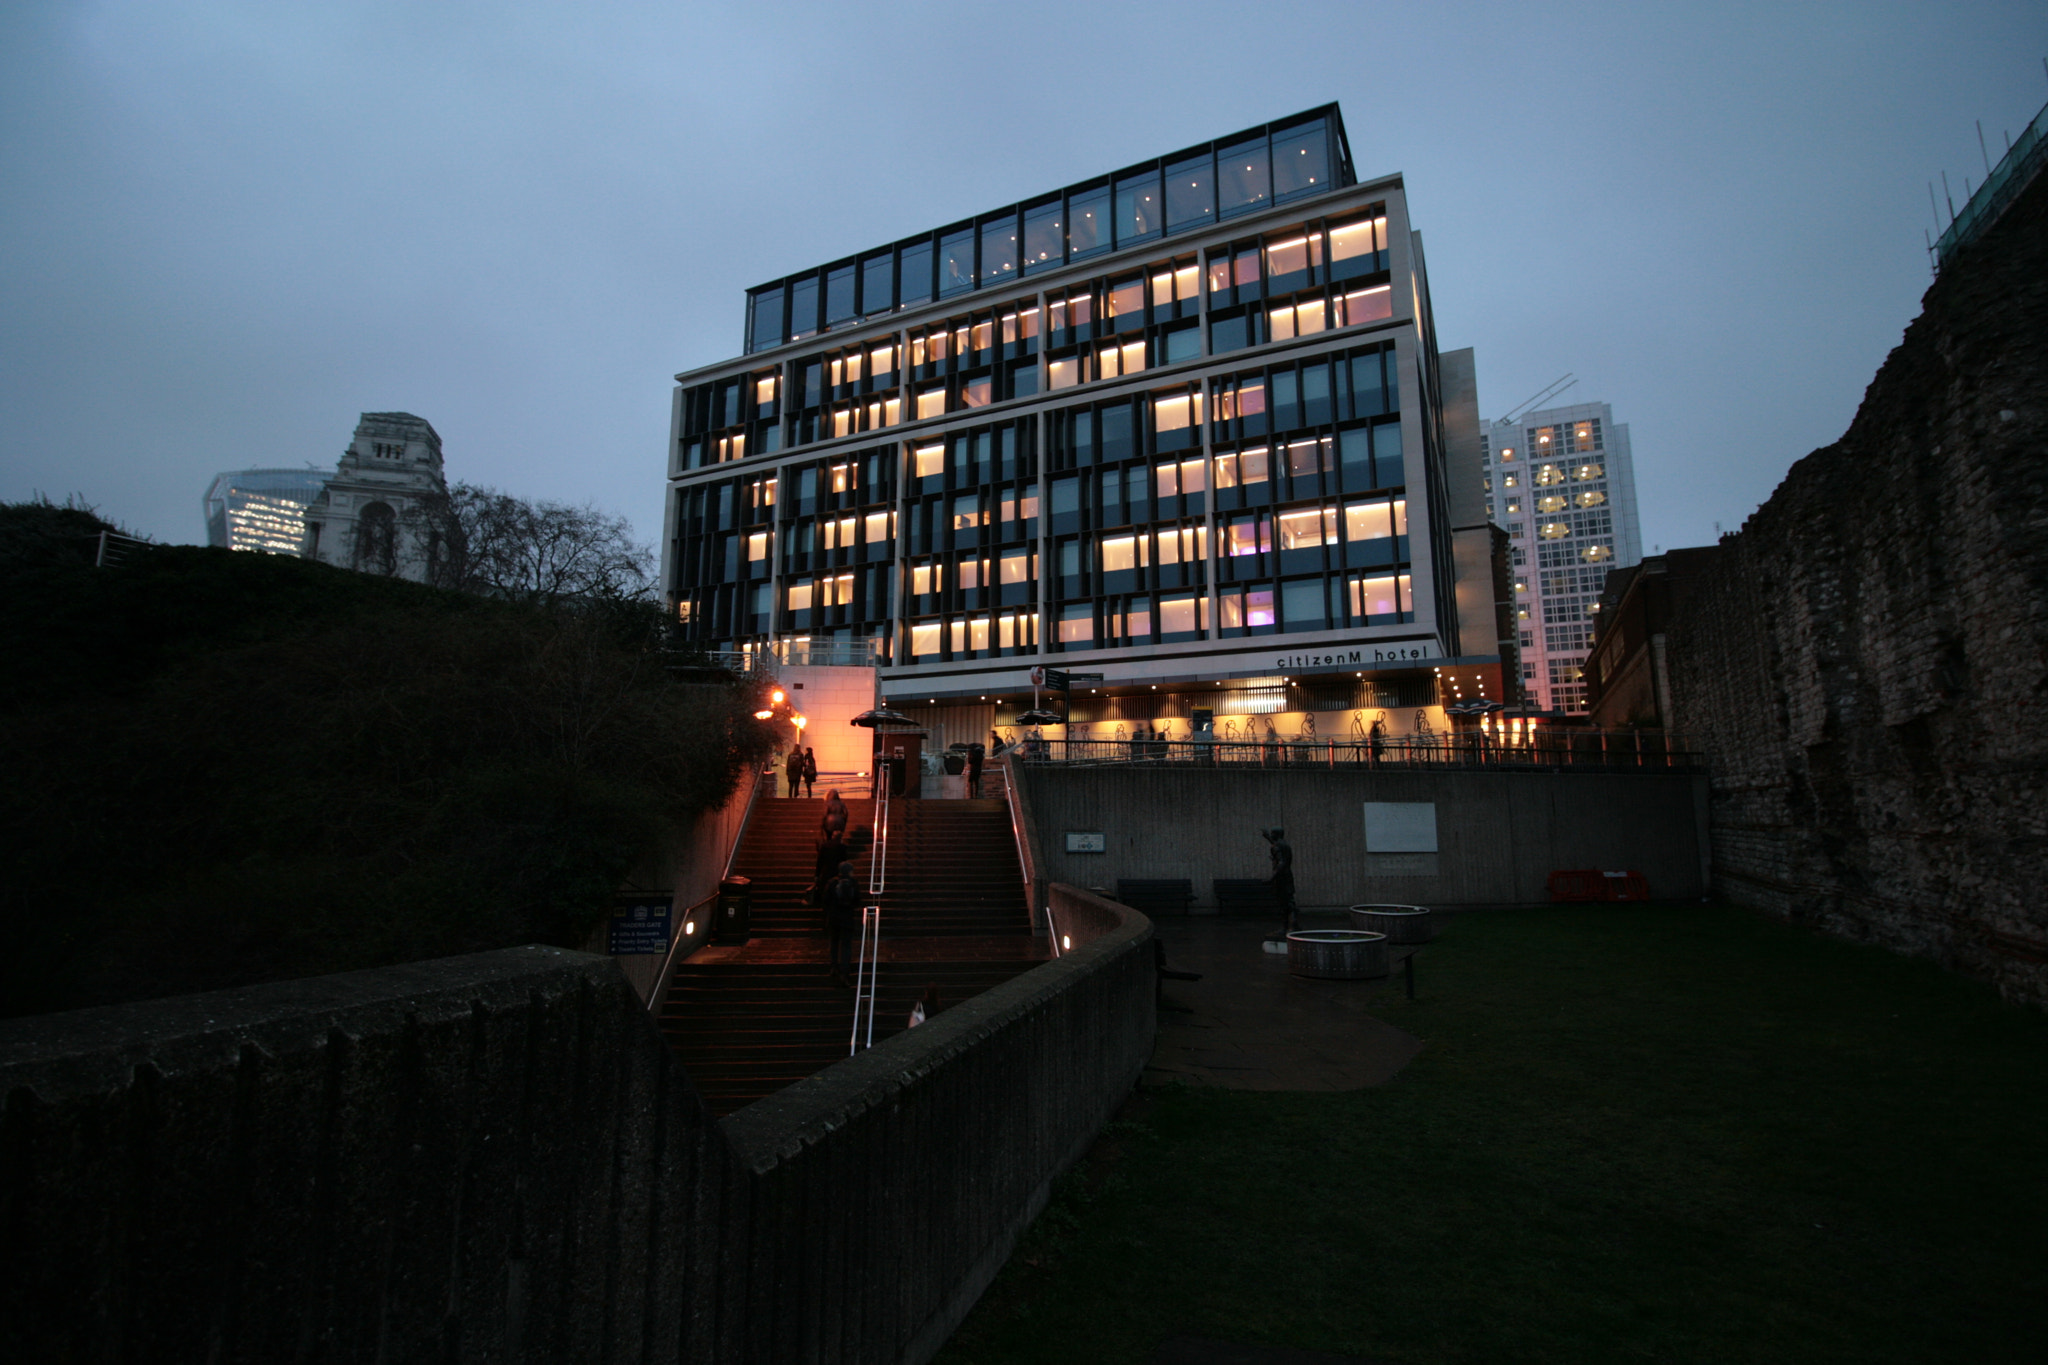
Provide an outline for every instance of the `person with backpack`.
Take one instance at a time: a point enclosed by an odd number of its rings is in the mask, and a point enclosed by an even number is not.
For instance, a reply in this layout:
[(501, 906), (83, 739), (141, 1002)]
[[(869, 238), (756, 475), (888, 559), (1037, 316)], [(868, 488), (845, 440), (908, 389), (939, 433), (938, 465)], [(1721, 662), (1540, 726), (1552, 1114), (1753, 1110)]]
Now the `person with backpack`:
[(804, 785), (805, 798), (811, 798), (818, 773), (818, 767), (813, 748), (806, 746), (803, 751), (801, 774)]
[(798, 797), (803, 769), (803, 755), (800, 747), (793, 747), (786, 759), (784, 769), (788, 784), (787, 797), (792, 798)]

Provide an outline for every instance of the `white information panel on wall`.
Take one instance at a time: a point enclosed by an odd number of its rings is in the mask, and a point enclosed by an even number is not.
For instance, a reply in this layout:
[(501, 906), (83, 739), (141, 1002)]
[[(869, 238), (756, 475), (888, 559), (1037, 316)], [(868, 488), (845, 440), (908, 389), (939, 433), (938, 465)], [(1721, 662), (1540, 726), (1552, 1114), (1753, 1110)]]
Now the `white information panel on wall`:
[(1370, 853), (1436, 853), (1438, 849), (1435, 802), (1412, 803), (1366, 802), (1364, 806), (1365, 849)]
[(1065, 835), (1065, 848), (1068, 853), (1106, 853), (1106, 836), (1100, 832), (1081, 832), (1067, 831)]

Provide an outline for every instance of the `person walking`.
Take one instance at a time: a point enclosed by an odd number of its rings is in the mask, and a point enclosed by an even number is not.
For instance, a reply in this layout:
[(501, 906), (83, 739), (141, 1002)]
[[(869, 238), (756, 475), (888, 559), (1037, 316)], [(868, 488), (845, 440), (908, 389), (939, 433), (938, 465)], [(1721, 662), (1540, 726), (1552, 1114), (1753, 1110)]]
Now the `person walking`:
[(834, 878), (840, 865), (851, 860), (851, 853), (838, 830), (827, 831), (823, 842), (819, 845), (814, 862), (814, 876), (809, 903), (822, 906), (824, 891)]
[(985, 758), (984, 746), (976, 743), (969, 746), (967, 758), (968, 794), (970, 798), (979, 798), (981, 794), (981, 780)]
[(1269, 854), (1274, 874), (1271, 881), (1274, 897), (1284, 916), (1283, 937), (1297, 928), (1293, 863), (1294, 857), (1291, 845), (1285, 838), (1283, 829), (1276, 828), (1263, 832), (1269, 844)]
[(840, 863), (837, 875), (827, 886), (824, 893), (826, 919), (830, 940), (831, 977), (837, 984), (850, 985), (846, 969), (852, 965), (853, 936), (859, 925), (861, 890), (853, 875), (853, 864), (849, 861)]
[(807, 799), (813, 795), (813, 788), (818, 775), (818, 767), (813, 748), (807, 746), (804, 750), (801, 773)]
[(827, 838), (846, 835), (849, 823), (849, 810), (837, 789), (829, 789), (826, 801), (821, 829)]
[(802, 750), (794, 746), (785, 760), (784, 769), (788, 783), (787, 797), (794, 798), (798, 796), (802, 776), (803, 764)]

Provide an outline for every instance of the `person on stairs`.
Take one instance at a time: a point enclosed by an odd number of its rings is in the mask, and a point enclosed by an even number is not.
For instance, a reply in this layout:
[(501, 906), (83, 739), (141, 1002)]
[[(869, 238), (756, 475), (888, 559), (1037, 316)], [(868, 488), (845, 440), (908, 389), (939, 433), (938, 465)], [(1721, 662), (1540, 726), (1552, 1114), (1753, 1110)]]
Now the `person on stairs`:
[(793, 747), (786, 759), (784, 769), (788, 783), (787, 797), (792, 798), (798, 797), (803, 768), (803, 755), (800, 747)]
[(818, 767), (813, 748), (806, 746), (803, 751), (801, 774), (804, 785), (804, 792), (806, 799), (812, 798), (814, 785), (818, 775)]
[(846, 832), (849, 824), (849, 811), (837, 789), (830, 789), (827, 796), (821, 830), (828, 838), (836, 832), (843, 837)]
[(852, 964), (853, 939), (860, 922), (862, 892), (853, 875), (853, 863), (843, 861), (836, 877), (825, 889), (825, 910), (830, 939), (831, 974), (834, 981), (841, 985), (850, 985), (848, 969)]
[(841, 831), (829, 829), (818, 849), (814, 864), (814, 878), (809, 899), (811, 904), (823, 906), (823, 893), (833, 880), (840, 865), (851, 860), (851, 852), (843, 841)]

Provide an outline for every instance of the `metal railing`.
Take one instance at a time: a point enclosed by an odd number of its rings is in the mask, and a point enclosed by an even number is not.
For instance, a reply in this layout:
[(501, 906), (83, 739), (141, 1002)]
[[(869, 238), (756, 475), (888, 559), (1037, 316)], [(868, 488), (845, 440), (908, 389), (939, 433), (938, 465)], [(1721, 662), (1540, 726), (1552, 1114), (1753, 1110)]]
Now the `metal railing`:
[(858, 667), (879, 666), (882, 662), (877, 641), (817, 641), (797, 640), (777, 642), (751, 650), (708, 651), (705, 656), (709, 665), (744, 675), (759, 671), (771, 672), (778, 666), (809, 667), (837, 666)]
[[(999, 767), (991, 765), (988, 771), (1002, 771), (1004, 797), (1013, 835), (1028, 909), (1033, 918), (1034, 928), (1039, 910), (1040, 897), (1035, 866), (1023, 828), (1021, 801), (1016, 773), (1004, 760)], [(1055, 957), (1061, 955), (1057, 935), (1053, 933), (1050, 908), (1048, 900), (1043, 908), (1048, 932), (1052, 937), (1052, 950)]]
[(1655, 732), (1559, 730), (1531, 739), (1520, 737), (1505, 741), (1473, 731), (1432, 737), (1400, 736), (1377, 741), (1355, 739), (1169, 740), (1150, 738), (1114, 739), (1026, 739), (1015, 752), (1029, 765), (1269, 768), (1448, 768), (1667, 772), (1704, 768), (1702, 756), (1685, 748), (1680, 737)]
[[(672, 916), (671, 943), (663, 962), (660, 975), (648, 996), (647, 1009), (650, 1014), (658, 1014), (663, 1006), (679, 953), (693, 936), (676, 931)], [(721, 882), (730, 876), (760, 798), (764, 781), (773, 796), (775, 775), (772, 769), (757, 776), (739, 827), (735, 832), (721, 876)], [(688, 923), (707, 907), (715, 907), (721, 893), (715, 890), (684, 913), (683, 920)]]
[(2043, 107), (1967, 201), (1932, 247), (1937, 268), (1945, 267), (1957, 252), (1981, 235), (2025, 189), (2048, 158), (2048, 106)]
[(849, 1055), (855, 1054), (864, 1047), (872, 1046), (878, 977), (881, 909), (878, 903), (864, 906), (862, 913), (860, 949), (856, 962), (854, 1013)]

